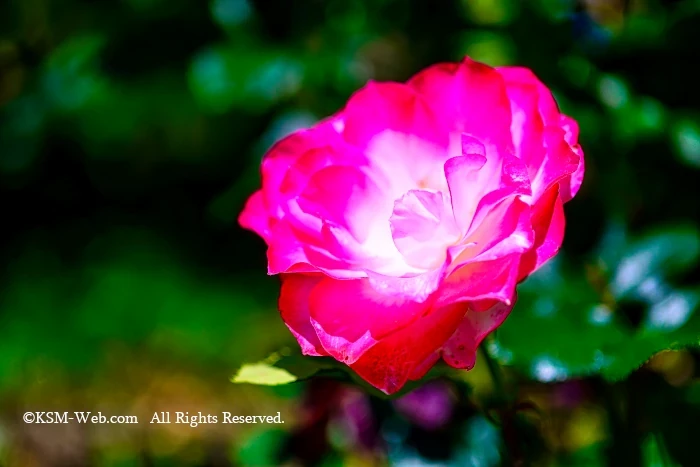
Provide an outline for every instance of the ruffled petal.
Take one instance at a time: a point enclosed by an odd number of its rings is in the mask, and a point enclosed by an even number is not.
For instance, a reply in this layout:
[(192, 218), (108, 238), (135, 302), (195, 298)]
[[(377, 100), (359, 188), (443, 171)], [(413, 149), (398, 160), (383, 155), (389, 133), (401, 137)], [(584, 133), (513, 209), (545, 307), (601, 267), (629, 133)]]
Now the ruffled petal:
[(453, 267), (458, 267), (468, 262), (491, 261), (515, 253), (522, 254), (531, 248), (535, 240), (535, 235), (531, 221), (531, 207), (518, 198), (503, 201), (490, 210), (478, 227), (472, 231), (465, 241), (473, 246), (465, 250), (452, 261)]
[(346, 141), (362, 149), (366, 148), (376, 136), (388, 130), (415, 136), (421, 140), (433, 143), (439, 146), (446, 146), (448, 134), (440, 131), (436, 124), (436, 116), (429, 102), (414, 91), (411, 87), (401, 83), (370, 81), (367, 85), (352, 95), (341, 113), (345, 122), (343, 136)]
[[(528, 112), (528, 116), (534, 117), (534, 111), (537, 111), (539, 119), (544, 126), (558, 125), (560, 115), (558, 106), (551, 92), (537, 77), (530, 69), (519, 67), (497, 67), (496, 70), (503, 78), (506, 84), (509, 97), (513, 102), (523, 110)], [(535, 98), (536, 108), (534, 109), (526, 103), (533, 97)]]
[(578, 156), (578, 164), (576, 169), (569, 178), (561, 183), (560, 195), (564, 203), (568, 202), (578, 193), (583, 181), (585, 169), (585, 164), (583, 151), (581, 147), (578, 143), (578, 136), (579, 130), (577, 122), (568, 116), (561, 115), (561, 124), (562, 128), (565, 132), (565, 138), (575, 155)]
[(435, 309), (426, 315), (416, 320), (410, 325), (380, 341), (363, 354), (361, 358), (350, 366), (359, 376), (372, 385), (387, 394), (392, 394), (398, 391), (410, 377), (415, 377), (427, 371), (426, 361), (434, 357), (435, 352), (441, 348), (449, 337), (454, 333), (465, 312), (466, 308), (464, 304), (451, 304), (447, 306)]
[(554, 186), (543, 195), (532, 209), (532, 224), (534, 231), (534, 245), (522, 257), (519, 276), (521, 280), (536, 270), (547, 261), (556, 255), (560, 248), (563, 241), (565, 230), (565, 218), (562, 200), (558, 192), (558, 186)]
[(386, 220), (391, 213), (391, 204), (386, 199), (379, 188), (366, 174), (356, 167), (335, 165), (327, 167), (317, 171), (312, 175), (298, 199), (299, 208), (306, 214), (322, 221), (327, 221), (346, 230), (360, 244), (366, 242), (373, 228), (380, 224), (386, 224)]
[(466, 133), (478, 138), (485, 144), (493, 144), (505, 149), (513, 147), (510, 133), (511, 111), (504, 80), (495, 69), (466, 57), (461, 63), (441, 63), (427, 68), (410, 79), (407, 83), (425, 98), (438, 116), (441, 128), (449, 128), (451, 132)]
[(367, 279), (349, 280), (342, 281), (326, 278), (315, 287), (309, 296), (311, 322), (322, 345), (326, 352), (338, 360), (350, 364), (358, 360), (363, 354), (388, 335), (399, 331), (430, 310), (431, 301), (418, 302), (408, 297), (383, 293), (375, 289)]
[(562, 183), (567, 186), (570, 184), (571, 175), (576, 171), (582, 160), (564, 139), (565, 135), (565, 131), (559, 127), (549, 127), (544, 130), (543, 138), (545, 153), (545, 157), (541, 165), (532, 179), (532, 183), (535, 199), (536, 200), (556, 183)]
[(444, 305), (459, 302), (471, 302), (485, 300), (498, 300), (508, 304), (512, 303), (518, 278), (518, 271), (521, 257), (521, 253), (514, 253), (503, 257), (489, 261), (469, 262), (457, 268), (446, 277), (437, 293), (438, 296), (436, 306)]
[(577, 142), (578, 129), (572, 120), (560, 114), (555, 100), (552, 94), (530, 70), (517, 67), (505, 67), (497, 69), (505, 80), (513, 117), (511, 128), (517, 156), (527, 163), (535, 201), (555, 183), (561, 182), (567, 186), (572, 185), (572, 174), (576, 172), (572, 188), (575, 195), (583, 175), (583, 155)]
[(471, 369), (475, 365), (477, 349), (485, 337), (504, 322), (514, 305), (514, 301), (508, 305), (498, 301), (485, 311), (476, 311), (472, 309), (468, 311), (455, 332), (445, 345), (442, 351), (442, 358), (450, 366), (460, 369)]
[(461, 231), (466, 233), (472, 221), (483, 192), (493, 175), (492, 171), (485, 167), (487, 162), (484, 146), (473, 138), (465, 137), (468, 141), (463, 141), (464, 155), (451, 158), (445, 163), (444, 170), (451, 197), (451, 202), (455, 219)]
[(270, 220), (264, 200), (264, 196), (262, 190), (258, 190), (248, 199), (243, 210), (238, 218), (238, 222), (242, 227), (253, 231), (262, 237), (266, 242), (270, 242)]
[(309, 296), (313, 288), (323, 279), (323, 275), (281, 274), (282, 283), (279, 301), (279, 308), (281, 316), (286, 325), (297, 340), (304, 355), (317, 356), (328, 356), (317, 336), (310, 322), (309, 301)]
[(341, 141), (339, 131), (343, 126), (341, 118), (332, 117), (319, 123), (312, 128), (298, 131), (282, 139), (271, 147), (263, 158), (261, 169), (264, 200), (270, 214), (278, 218), (282, 216), (283, 196), (280, 190), (283, 181), (287, 176), (289, 169), (295, 167), (298, 160), (308, 152), (323, 147), (329, 147)]
[(429, 187), (439, 190), (445, 184), (443, 175), (437, 171), (448, 157), (450, 138), (449, 131), (438, 127), (438, 120), (429, 103), (408, 86), (398, 83), (383, 83), (372, 82), (354, 94), (341, 113), (345, 122), (343, 137), (350, 144), (363, 152), (376, 172), (383, 175), (383, 182), (376, 180), (395, 199), (410, 189)]
[(460, 233), (456, 225), (450, 204), (449, 198), (440, 193), (423, 190), (411, 190), (395, 202), (393, 212), (389, 220), (394, 243), (408, 264), (417, 268), (432, 270), (443, 264), (447, 256), (447, 247), (452, 244), (460, 238)]

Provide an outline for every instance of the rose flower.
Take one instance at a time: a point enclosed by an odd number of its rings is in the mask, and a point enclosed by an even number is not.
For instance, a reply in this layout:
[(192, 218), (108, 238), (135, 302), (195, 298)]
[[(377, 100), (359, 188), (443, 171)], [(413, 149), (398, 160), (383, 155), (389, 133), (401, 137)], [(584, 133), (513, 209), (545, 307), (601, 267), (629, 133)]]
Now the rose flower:
[(565, 223), (563, 205), (577, 193), (583, 179), (584, 163), (576, 121), (560, 113), (551, 93), (528, 69), (511, 67), (493, 68), (466, 58), (460, 63), (441, 63), (425, 69), (405, 83), (371, 82), (351, 96), (344, 109), (309, 129), (298, 131), (276, 143), (265, 156), (262, 165), (262, 189), (252, 195), (239, 219), (241, 225), (259, 234), (267, 242), (268, 274), (280, 274), (282, 282), (279, 306), (282, 318), (307, 356), (330, 356), (345, 364), (373, 386), (391, 395), (409, 380), (420, 379), (440, 357), (452, 367), (469, 369), (474, 366), (476, 350), (482, 339), (505, 320), (516, 300), (516, 285), (557, 253), (562, 243)]

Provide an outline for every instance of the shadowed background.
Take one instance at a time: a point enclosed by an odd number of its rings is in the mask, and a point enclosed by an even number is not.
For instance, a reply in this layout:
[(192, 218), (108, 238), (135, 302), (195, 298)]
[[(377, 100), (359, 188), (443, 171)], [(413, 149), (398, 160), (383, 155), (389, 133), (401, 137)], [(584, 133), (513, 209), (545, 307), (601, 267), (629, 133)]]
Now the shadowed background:
[[(454, 465), (693, 465), (698, 457), (691, 430), (700, 415), (699, 355), (687, 348), (700, 342), (700, 239), (700, 93), (691, 63), (697, 59), (700, 1), (506, 0), (302, 0), (169, 0), (9, 0), (0, 7), (0, 466)], [(483, 361), (450, 381), (436, 382), (397, 401), (380, 400), (329, 380), (267, 388), (232, 384), (228, 380), (241, 363), (260, 360), (281, 347), (296, 345), (276, 313), (277, 278), (266, 276), (265, 246), (258, 237), (237, 227), (236, 219), (246, 198), (258, 187), (260, 158), (274, 141), (335, 111), (367, 80), (403, 80), (434, 62), (458, 60), (466, 54), (492, 65), (516, 64), (530, 67), (553, 91), (562, 111), (579, 120), (588, 171), (580, 194), (566, 206), (567, 232), (561, 256), (521, 286), (520, 302), (487, 349), (504, 366), (508, 386), (521, 406), (504, 408), (496, 403), (496, 387)], [(224, 410), (243, 415), (282, 414), (285, 425), (148, 425), (154, 411), (218, 412)], [(78, 410), (140, 416), (140, 425), (26, 425), (20, 421), (25, 410)]]

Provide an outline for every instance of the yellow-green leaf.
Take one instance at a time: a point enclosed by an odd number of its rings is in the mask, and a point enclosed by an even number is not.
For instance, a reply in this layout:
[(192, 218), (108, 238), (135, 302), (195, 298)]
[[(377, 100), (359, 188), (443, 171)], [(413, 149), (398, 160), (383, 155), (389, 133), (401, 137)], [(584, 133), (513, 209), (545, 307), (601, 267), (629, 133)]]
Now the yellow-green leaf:
[(247, 383), (251, 384), (272, 386), (288, 384), (296, 381), (297, 377), (285, 370), (266, 363), (256, 363), (254, 364), (244, 364), (239, 370), (230, 380), (234, 383)]

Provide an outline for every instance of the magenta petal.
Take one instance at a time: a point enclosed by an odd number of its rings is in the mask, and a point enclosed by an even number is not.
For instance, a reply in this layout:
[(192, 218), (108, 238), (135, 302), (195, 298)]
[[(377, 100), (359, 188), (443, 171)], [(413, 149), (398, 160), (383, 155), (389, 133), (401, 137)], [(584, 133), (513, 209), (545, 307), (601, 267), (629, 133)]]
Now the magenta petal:
[(279, 223), (274, 226), (267, 252), (268, 262), (268, 274), (273, 275), (286, 272), (291, 272), (296, 265), (302, 266), (301, 269), (296, 268), (294, 272), (314, 272), (318, 270), (312, 266), (304, 251), (305, 247), (294, 234), (289, 225), (285, 223)]
[(244, 208), (238, 219), (239, 224), (244, 228), (254, 231), (264, 239), (269, 242), (270, 236), (269, 216), (264, 201), (264, 197), (262, 190), (258, 190), (248, 199)]
[(342, 111), (345, 123), (343, 135), (346, 141), (360, 148), (366, 148), (377, 135), (387, 131), (393, 131), (413, 136), (443, 146), (447, 146), (447, 132), (441, 135), (436, 126), (436, 116), (426, 100), (405, 84), (389, 82), (380, 83), (371, 81), (363, 88), (355, 93), (349, 100), (346, 106)]
[(346, 279), (367, 276), (363, 271), (348, 269), (348, 258), (340, 258), (331, 251), (333, 246), (329, 241), (318, 247), (319, 239), (302, 235), (300, 231), (292, 229), (292, 224), (285, 222), (279, 222), (274, 225), (267, 253), (268, 263), (268, 274), (273, 275), (281, 273), (313, 273), (322, 271), (330, 276), (342, 279)]
[(444, 264), (440, 267), (426, 272), (408, 276), (400, 277), (394, 277), (376, 273), (371, 271), (367, 271), (370, 286), (381, 294), (393, 296), (401, 296), (408, 300), (419, 302), (423, 302), (427, 300), (429, 296), (438, 289), (444, 277), (448, 265)]
[(439, 296), (437, 300), (436, 306), (459, 302), (466, 302), (491, 299), (511, 304), (518, 278), (518, 270), (521, 256), (518, 252), (494, 260), (477, 262), (471, 262), (459, 267), (447, 276), (438, 292)]
[(478, 227), (465, 239), (476, 246), (466, 252), (474, 256), (468, 259), (465, 253), (453, 260), (453, 265), (456, 267), (467, 262), (491, 261), (515, 253), (524, 253), (531, 248), (535, 240), (535, 234), (531, 222), (531, 207), (516, 197), (513, 201), (507, 200), (501, 202), (487, 213)]
[(568, 186), (571, 175), (576, 171), (582, 160), (564, 139), (565, 133), (563, 129), (559, 127), (548, 127), (543, 134), (543, 139), (545, 147), (545, 157), (541, 166), (540, 166), (532, 180), (532, 184), (535, 197), (537, 199), (554, 184), (561, 182)]
[(374, 289), (367, 279), (347, 280), (338, 280), (326, 278), (313, 290), (309, 298), (311, 321), (321, 343), (326, 351), (336, 359), (349, 364), (353, 363), (382, 338), (410, 324), (420, 316), (430, 310), (430, 302), (417, 302), (401, 296), (383, 294)]
[(504, 322), (513, 307), (513, 303), (507, 305), (501, 302), (497, 302), (486, 311), (479, 311), (469, 310), (457, 329), (443, 349), (442, 354), (443, 360), (452, 367), (462, 369), (470, 369), (475, 365), (477, 349), (485, 337)]
[(565, 138), (575, 154), (579, 158), (577, 167), (575, 171), (568, 180), (561, 183), (560, 195), (564, 203), (572, 199), (578, 192), (582, 184), (585, 170), (584, 154), (578, 142), (578, 124), (572, 118), (561, 115), (561, 122), (562, 128), (565, 132)]
[(393, 241), (397, 248), (409, 265), (431, 271), (443, 264), (447, 255), (447, 247), (452, 244), (460, 238), (460, 233), (456, 225), (450, 205), (449, 198), (440, 193), (424, 190), (410, 190), (401, 198), (395, 201), (393, 212), (389, 220)]
[(363, 152), (369, 163), (376, 182), (394, 200), (411, 189), (430, 187), (440, 191), (445, 182), (443, 176), (438, 171), (448, 157), (450, 137), (448, 130), (437, 127), (439, 121), (428, 103), (410, 87), (399, 83), (371, 83), (353, 95), (341, 113), (345, 122), (343, 137), (350, 145)]
[(281, 207), (284, 203), (281, 196), (280, 188), (288, 170), (296, 166), (297, 160), (309, 151), (334, 144), (341, 141), (338, 131), (340, 120), (336, 118), (330, 118), (320, 123), (312, 129), (298, 131), (284, 138), (271, 147), (262, 160), (262, 176), (263, 192), (266, 205), (271, 212), (277, 217), (281, 216)]
[(512, 146), (509, 127), (511, 119), (510, 105), (503, 78), (495, 69), (466, 57), (461, 63), (442, 63), (427, 68), (410, 79), (408, 84), (424, 97), (436, 111), (440, 119), (441, 127), (449, 128), (453, 131), (467, 133), (489, 144), (498, 144), (505, 150)]
[(536, 200), (555, 183), (562, 181), (562, 196), (564, 203), (573, 197), (581, 183), (583, 176), (583, 153), (577, 141), (578, 131), (576, 123), (570, 118), (560, 114), (558, 107), (551, 93), (529, 69), (505, 67), (497, 69), (505, 79), (513, 116), (511, 127), (517, 155), (527, 163), (532, 184), (533, 194)]
[(420, 370), (425, 370), (425, 363), (444, 343), (453, 334), (464, 315), (466, 307), (462, 304), (452, 304), (434, 310), (418, 319), (408, 326), (380, 341), (363, 354), (361, 358), (350, 366), (359, 375), (370, 384), (387, 394), (392, 394), (398, 391), (410, 377)]
[(524, 254), (521, 262), (519, 275), (521, 279), (535, 271), (559, 251), (564, 237), (565, 227), (565, 220), (563, 204), (555, 185), (543, 195), (533, 208), (532, 215), (532, 224), (535, 235), (533, 248)]
[(451, 196), (451, 201), (456, 222), (462, 232), (466, 232), (473, 219), (482, 194), (477, 188), (484, 183), (479, 178), (484, 178), (490, 174), (480, 172), (486, 163), (486, 158), (481, 154), (465, 154), (465, 155), (449, 159), (445, 164), (444, 169)]
[(282, 319), (299, 343), (304, 355), (317, 356), (327, 356), (328, 354), (323, 348), (310, 322), (309, 305), (309, 296), (314, 287), (322, 280), (323, 275), (282, 274), (282, 284), (279, 302), (279, 307)]
[(409, 376), (409, 379), (413, 381), (417, 381), (424, 377), (437, 362), (440, 358), (440, 351), (435, 351), (415, 367)]
[[(464, 152), (463, 156), (452, 158), (445, 163), (445, 172), (452, 199), (452, 205), (456, 220), (464, 232), (477, 228), (491, 209), (506, 198), (518, 195), (526, 196), (531, 194), (529, 178), (525, 164), (520, 159), (509, 153), (490, 155), (491, 160), (486, 159), (483, 155)], [(463, 147), (468, 143), (463, 139)]]
[[(496, 70), (503, 78), (507, 87), (509, 97), (514, 100), (519, 104), (523, 103), (520, 99), (526, 98), (526, 95), (536, 96), (537, 110), (541, 120), (545, 126), (554, 125), (558, 125), (559, 121), (559, 108), (552, 94), (536, 76), (532, 71), (526, 68), (518, 67), (500, 67)], [(523, 110), (529, 109), (529, 105), (522, 105)]]
[[(329, 221), (336, 225), (345, 229), (360, 243), (366, 240), (371, 228), (376, 225), (376, 218), (378, 214), (382, 215), (381, 204), (377, 202), (382, 199), (381, 192), (377, 186), (369, 177), (356, 167), (336, 165), (324, 168), (314, 173), (298, 200), (299, 206), (303, 212), (325, 221)], [(390, 212), (391, 206), (387, 205), (384, 213), (387, 217)]]

